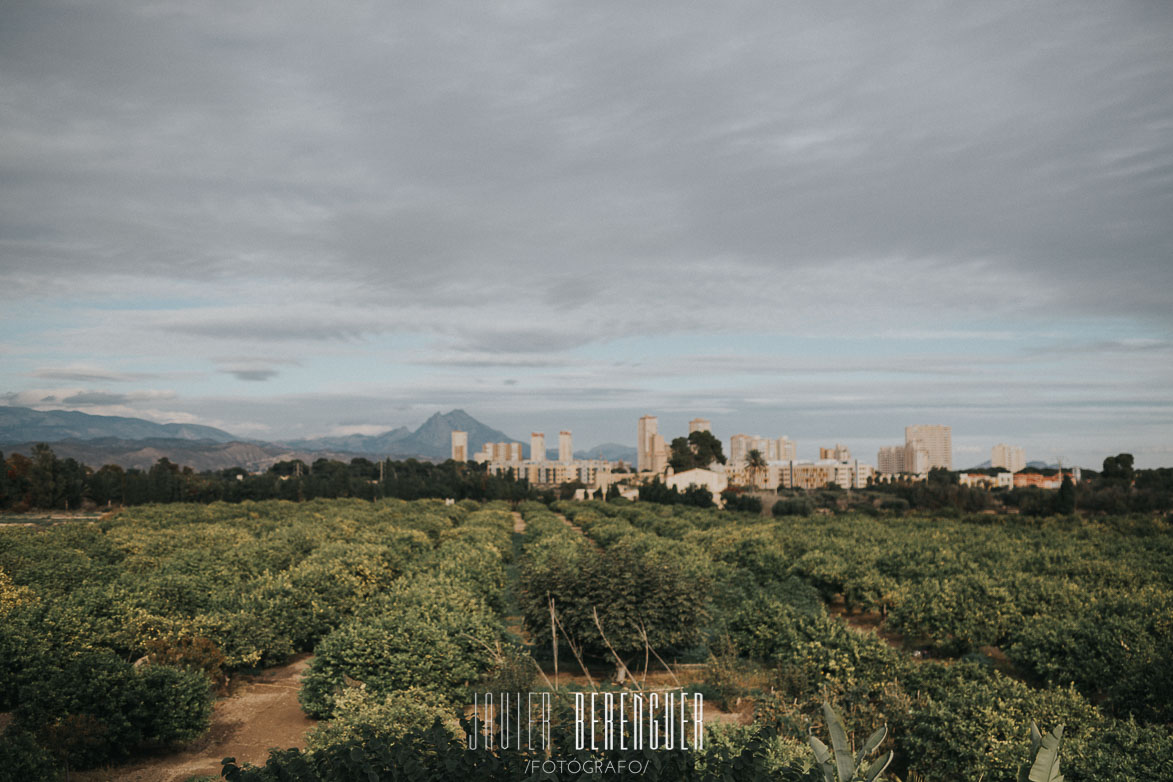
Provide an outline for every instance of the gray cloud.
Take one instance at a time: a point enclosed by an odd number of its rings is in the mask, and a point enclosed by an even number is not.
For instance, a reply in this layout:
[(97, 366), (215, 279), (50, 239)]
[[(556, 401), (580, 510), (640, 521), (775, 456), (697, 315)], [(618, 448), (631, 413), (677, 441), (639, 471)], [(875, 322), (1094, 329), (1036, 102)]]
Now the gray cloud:
[(61, 404), (85, 406), (125, 405), (133, 399), (125, 394), (94, 391), (89, 391), (71, 395), (61, 400)]
[[(638, 268), (662, 277), (688, 266), (737, 259), (771, 285), (796, 268), (862, 258), (932, 259), (922, 273), (943, 278), (1018, 273), (1043, 309), (1151, 316), (1166, 322), (1173, 205), (1173, 100), (1165, 87), (1173, 78), (1167, 41), (1173, 10), (1159, 4), (1116, 10), (1095, 4), (1017, 6), (803, 9), (757, 4), (743, 19), (720, 8), (676, 14), (668, 6), (624, 7), (621, 25), (610, 8), (452, 7), (336, 9), (327, 21), (307, 3), (282, 4), (282, 14), (113, 3), (90, 7), (48, 3), (9, 8), (0, 61), (8, 77), (0, 165), (7, 176), (0, 230), (16, 290), (39, 290), (66, 272), (216, 280), (276, 274), (303, 282), (345, 279), (385, 301), (512, 287), (514, 305), (535, 294), (571, 311), (599, 303), (617, 278)], [(347, 338), (355, 331), (309, 328), (299, 334)], [(705, 295), (728, 304), (734, 291), (715, 285)], [(240, 323), (196, 332), (229, 336)], [(911, 276), (907, 296), (915, 297), (922, 281)]]
[(42, 379), (87, 382), (126, 382), (139, 381), (157, 376), (150, 373), (131, 373), (119, 372), (101, 368), (76, 365), (63, 367), (47, 367), (35, 369), (31, 374), (36, 377)]
[(239, 380), (259, 382), (266, 381), (271, 379), (279, 374), (277, 370), (262, 368), (255, 368), (251, 369), (233, 369), (223, 370), (225, 373), (230, 374)]

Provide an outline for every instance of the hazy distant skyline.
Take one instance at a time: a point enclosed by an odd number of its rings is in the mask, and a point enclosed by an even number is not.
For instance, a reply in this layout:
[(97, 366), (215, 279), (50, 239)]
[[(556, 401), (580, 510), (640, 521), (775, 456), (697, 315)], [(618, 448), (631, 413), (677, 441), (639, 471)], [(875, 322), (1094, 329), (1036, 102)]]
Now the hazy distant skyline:
[(997, 441), (1024, 446), (1028, 458), (1098, 466), (1105, 455), (1130, 450), (1140, 466), (1173, 465), (1173, 5), (1160, 3), (794, 4), (480, 4), (47, 2), (0, 9), (0, 403), (201, 423), (259, 439), (383, 431), (457, 407), (516, 437), (573, 428), (579, 449), (610, 441), (634, 445), (637, 417), (656, 413), (666, 434), (685, 434), (688, 418), (709, 417), (722, 440), (737, 432), (795, 438), (803, 458), (838, 440), (870, 462), (878, 445), (901, 443), (906, 424), (951, 424), (958, 467), (982, 462)]

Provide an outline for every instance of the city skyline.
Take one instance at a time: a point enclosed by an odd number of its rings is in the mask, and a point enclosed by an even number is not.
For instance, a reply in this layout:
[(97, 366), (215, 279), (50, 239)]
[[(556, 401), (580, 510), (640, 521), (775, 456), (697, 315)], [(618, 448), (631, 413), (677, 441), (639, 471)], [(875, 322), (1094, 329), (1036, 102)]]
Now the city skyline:
[(548, 7), (528, 3), (329, 8), (295, 0), (275, 6), (108, 3), (84, 6), (52, 0), (0, 10), (0, 172), (0, 404), (206, 424), (258, 440), (382, 432), (457, 407), (513, 436), (570, 429), (580, 450), (610, 441), (633, 446), (634, 420), (655, 414), (667, 442), (702, 417), (725, 444), (737, 432), (792, 437), (802, 458), (839, 442), (869, 460), (918, 422), (950, 425), (956, 467), (985, 462), (997, 442), (1024, 448), (1027, 459), (1098, 467), (1105, 456), (1129, 451), (1141, 467), (1173, 465), (1173, 92), (1173, 5), (1078, 3), (800, 7), (761, 3), (681, 12), (672, 4)]

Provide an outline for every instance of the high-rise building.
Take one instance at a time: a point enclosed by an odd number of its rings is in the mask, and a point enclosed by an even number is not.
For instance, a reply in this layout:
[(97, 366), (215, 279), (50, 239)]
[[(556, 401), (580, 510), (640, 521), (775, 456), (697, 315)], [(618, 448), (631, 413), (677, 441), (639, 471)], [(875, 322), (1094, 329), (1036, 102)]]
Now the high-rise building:
[(545, 443), (544, 433), (540, 432), (532, 432), (531, 437), (530, 462), (545, 462), (547, 458)]
[(1001, 467), (1012, 473), (1017, 473), (1024, 469), (1026, 465), (1024, 448), (1001, 444), (997, 444), (991, 450), (991, 467)]
[(710, 419), (696, 418), (689, 421), (689, 433), (699, 432), (703, 431), (708, 432), (712, 432)]
[(451, 459), (458, 462), (464, 462), (468, 460), (468, 431), (453, 430), (451, 433)]
[[(939, 467), (952, 470), (953, 468), (951, 441), (951, 427), (942, 425), (916, 425), (906, 427), (906, 445), (919, 444), (928, 453), (928, 469)], [(904, 472), (913, 472), (907, 468)]]
[(820, 447), (820, 460), (848, 461), (852, 460), (850, 449), (846, 446), (837, 443), (833, 448)]
[(510, 463), (523, 462), (523, 444), (516, 442), (501, 442), (499, 443), (485, 443), (481, 451), (474, 455), (473, 459), (479, 463), (493, 462)]
[(649, 470), (655, 473), (663, 473), (667, 469), (670, 453), (669, 447), (665, 440), (660, 434), (657, 433), (652, 436), (650, 445), (649, 466)]
[(880, 448), (877, 455), (877, 472), (884, 475), (896, 475), (903, 472), (904, 454), (904, 446), (886, 446)]
[(559, 462), (567, 464), (574, 460), (572, 442), (572, 435), (570, 431), (566, 430), (562, 430), (559, 434)]
[(739, 465), (748, 461), (748, 455), (751, 450), (757, 450), (768, 461), (791, 460), (796, 458), (796, 444), (784, 436), (775, 439), (757, 435), (736, 434), (730, 438), (730, 447), (729, 460), (732, 465)]
[(653, 439), (657, 435), (658, 427), (658, 420), (655, 416), (645, 415), (639, 419), (637, 430), (637, 472), (643, 472), (651, 469), (652, 463)]
[(877, 465), (876, 472), (883, 475), (894, 475), (905, 474), (922, 475), (927, 473), (930, 468), (930, 456), (928, 451), (920, 441), (913, 441), (902, 445), (887, 446), (880, 449), (877, 455)]

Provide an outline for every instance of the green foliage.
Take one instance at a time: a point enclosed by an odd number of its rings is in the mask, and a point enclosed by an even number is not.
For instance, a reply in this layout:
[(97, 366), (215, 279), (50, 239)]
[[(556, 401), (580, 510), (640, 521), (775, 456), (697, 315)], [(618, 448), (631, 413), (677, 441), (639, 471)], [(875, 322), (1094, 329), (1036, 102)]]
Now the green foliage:
[(754, 514), (760, 514), (762, 510), (762, 500), (758, 497), (754, 496), (738, 491), (726, 491), (723, 495), (725, 502), (725, 510), (746, 512)]
[(305, 753), (294, 750), (272, 752), (264, 768), (237, 766), (234, 759), (226, 759), (222, 776), (229, 782), (352, 782), (356, 780), (411, 780), (415, 782), (485, 782), (532, 777), (539, 779), (587, 779), (609, 782), (631, 779), (630, 764), (639, 763), (643, 770), (639, 778), (655, 782), (715, 782), (770, 779), (793, 781), (807, 780), (800, 762), (787, 762), (793, 754), (789, 744), (757, 731), (742, 731), (734, 734), (736, 741), (717, 741), (710, 752), (661, 752), (656, 750), (595, 752), (571, 750), (573, 738), (567, 731), (552, 730), (552, 744), (561, 749), (554, 761), (570, 765), (571, 771), (532, 771), (527, 762), (548, 760), (543, 752), (469, 750), (439, 722), (426, 730), (415, 730), (392, 738), (371, 729), (361, 730), (356, 738)]
[(0, 733), (0, 779), (17, 781), (30, 780), (37, 780), (41, 782), (54, 782), (62, 777), (57, 761), (53, 754), (41, 744), (31, 732), (11, 728)]
[(691, 432), (687, 437), (674, 438), (670, 445), (670, 452), (669, 463), (676, 473), (695, 468), (706, 468), (715, 463), (725, 464), (726, 459), (723, 453), (721, 441), (708, 431)]
[(455, 717), (451, 711), (439, 705), (433, 692), (417, 687), (375, 693), (362, 686), (348, 687), (334, 699), (331, 719), (314, 727), (307, 736), (307, 750), (322, 751), (334, 746), (361, 740), (364, 735), (372, 735), (382, 739), (398, 739), (414, 731), (424, 731), (438, 721), (456, 723)]
[(807, 498), (803, 497), (798, 498), (782, 499), (775, 502), (771, 509), (772, 515), (776, 517), (791, 516), (810, 516), (814, 511), (814, 503)]
[(550, 619), (549, 602), (552, 598), (563, 630), (576, 643), (593, 654), (606, 655), (607, 649), (595, 620), (596, 614), (608, 641), (621, 656), (645, 650), (645, 640), (658, 650), (691, 646), (698, 641), (705, 616), (705, 594), (711, 579), (711, 562), (703, 553), (691, 545), (644, 534), (632, 534), (620, 538), (602, 552), (584, 544), (576, 532), (553, 529), (548, 538), (528, 547), (521, 568), (521, 603), (527, 627), (533, 635), (549, 633)]
[(325, 637), (315, 651), (315, 656), (303, 680), (300, 700), (307, 713), (320, 718), (333, 715), (336, 696), (350, 681), (364, 686), (374, 696), (414, 687), (430, 690), (439, 700), (457, 702), (469, 685), (491, 666), (491, 648), (498, 635), (498, 624), (491, 612), (475, 594), (449, 581), (421, 578), (412, 583), (401, 585), (364, 606), (361, 614)]
[(211, 697), (208, 679), (201, 673), (151, 665), (137, 670), (108, 652), (87, 652), (40, 667), (21, 688), (15, 716), (20, 727), (36, 734), (41, 743), (72, 767), (86, 767), (127, 756), (140, 745), (188, 741), (206, 730), (211, 714)]
[(1061, 724), (1045, 737), (1039, 731), (1036, 724), (1031, 722), (1031, 749), (1029, 762), (1019, 768), (1018, 782), (1063, 782), (1064, 778), (1059, 771), (1059, 751), (1062, 739), (1063, 727)]
[[(501, 605), (505, 579), (503, 559), (511, 554), (512, 517), (502, 507), (422, 501), (313, 500), (298, 504), (284, 502), (140, 507), (97, 524), (67, 524), (40, 529), (0, 528), (0, 711), (15, 709), (15, 722), (4, 735), (26, 736), (72, 767), (119, 760), (146, 746), (191, 740), (207, 725), (210, 677), (220, 683), (234, 670), (282, 662), (296, 650), (313, 648), (324, 636), (362, 625), (390, 638), (410, 638), (394, 666), (379, 668), (388, 679), (414, 677), (446, 697), (479, 678), (490, 662), (486, 646), (500, 636), (500, 619), (487, 604)], [(346, 671), (341, 670), (321, 684), (326, 695), (343, 688)], [(366, 649), (367, 657), (394, 656), (394, 649)], [(150, 663), (135, 669), (125, 661), (145, 657)]]
[(810, 736), (808, 740), (826, 782), (851, 782), (858, 777), (867, 782), (874, 782), (892, 761), (894, 753), (890, 750), (873, 761), (865, 768), (863, 763), (879, 746), (888, 733), (885, 725), (877, 729), (863, 744), (857, 753), (853, 754), (842, 720), (829, 703), (823, 702), (824, 719), (832, 741), (832, 749), (828, 748), (818, 737)]

